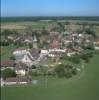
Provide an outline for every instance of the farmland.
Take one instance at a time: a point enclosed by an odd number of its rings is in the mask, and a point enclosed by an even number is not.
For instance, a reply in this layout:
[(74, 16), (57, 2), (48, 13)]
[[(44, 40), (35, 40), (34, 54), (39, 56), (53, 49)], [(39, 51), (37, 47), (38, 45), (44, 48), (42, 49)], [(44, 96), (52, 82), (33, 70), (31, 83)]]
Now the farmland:
[[(14, 30), (23, 30), (23, 31), (27, 29), (29, 28), (27, 27), (30, 27), (34, 30), (39, 30), (40, 28), (40, 30), (44, 27), (48, 30), (50, 30), (55, 27), (58, 27), (57, 23), (59, 23), (57, 21), (53, 21), (49, 22), (45, 21), (25, 21), (19, 22), (21, 21), (18, 21), (14, 22), (2, 22), (1, 25), (1, 30), (7, 29)], [(63, 23), (67, 25), (65, 25), (65, 29), (68, 30), (70, 26), (73, 30), (77, 30), (82, 28), (83, 24), (88, 24), (84, 26), (87, 27), (90, 25), (93, 25), (94, 30), (99, 36), (99, 21), (89, 21), (77, 20), (64, 20), (64, 22)], [(67, 24), (66, 23), (69, 21), (71, 23), (73, 23), (73, 25)]]
[(12, 87), (2, 87), (1, 90), (1, 94), (2, 100), (23, 100), (21, 99), (28, 100), (32, 100), (30, 99), (39, 100), (61, 100), (59, 99), (66, 100), (98, 100), (99, 98), (99, 55), (95, 55), (94, 58), (91, 59), (90, 63), (87, 63), (84, 70), (82, 72), (75, 76), (69, 79), (60, 78), (52, 77), (48, 77), (46, 82), (45, 80), (47, 79), (43, 77), (33, 77), (33, 79), (38, 79), (38, 84), (34, 85), (21, 86), (17, 87), (18, 86)]
[(50, 25), (48, 23), (42, 22), (35, 22), (31, 21), (33, 22), (6, 22), (1, 24), (1, 29), (14, 29), (18, 30), (22, 29), (20, 30), (28, 28), (28, 26), (30, 26), (34, 29), (39, 29), (43, 27), (48, 27)]
[[(36, 84), (19, 85), (11, 86), (5, 86), (1, 88), (1, 99), (4, 100), (33, 100), (31, 99), (38, 100), (80, 100), (98, 100), (99, 98), (99, 59), (99, 55), (95, 55), (90, 61), (89, 63), (85, 63), (85, 68), (78, 72), (77, 75), (72, 75), (72, 78), (59, 78), (56, 76), (36, 76), (32, 76), (33, 80), (38, 80), (38, 83)], [(90, 27), (90, 29), (94, 30), (97, 35), (99, 36), (99, 21), (92, 21), (84, 20), (86, 21), (80, 20), (65, 20), (65, 22), (60, 22), (61, 24), (61, 28), (58, 21), (55, 20), (51, 21), (43, 21), (37, 20), (39, 21), (35, 21), (31, 20), (33, 21), (18, 21), (12, 22), (14, 21), (8, 22), (2, 22), (1, 25), (1, 30), (6, 30), (4, 29), (13, 30), (19, 31), (17, 30), (21, 30), (23, 31), (19, 32), (18, 37), (19, 37), (25, 33), (26, 33), (30, 36), (31, 32), (29, 31), (33, 31), (36, 35), (36, 32), (32, 30), (37, 30), (38, 33), (38, 35), (40, 30), (42, 38), (44, 35), (42, 31), (45, 27), (45, 30), (52, 31), (57, 31), (60, 27), (59, 36), (63, 31), (62, 29), (61, 31), (62, 24), (67, 32), (71, 30), (71, 32), (74, 31), (74, 32), (79, 30), (79, 29), (83, 30), (83, 26), (86, 27)], [(10, 60), (10, 59), (12, 55), (13, 51), (17, 49), (17, 45), (16, 44), (15, 46), (13, 41), (12, 43), (6, 46), (1, 46), (1, 61), (3, 61)], [(68, 61), (64, 60), (63, 59), (58, 62), (56, 61), (55, 63), (53, 59), (48, 59), (48, 62), (44, 60), (41, 64), (46, 67), (46, 65), (51, 66), (52, 66), (60, 62), (62, 62), (64, 65), (69, 64), (78, 67), (77, 65)], [(1, 39), (4, 40), (4, 35), (2, 35)], [(56, 30), (51, 30), (54, 28), (56, 28)], [(61, 39), (62, 41), (64, 37), (61, 37)], [(19, 45), (19, 47), (23, 47), (21, 46)], [(42, 46), (42, 50), (44, 49)], [(39, 35), (37, 38), (40, 37)], [(40, 40), (41, 38), (43, 42), (43, 40), (41, 37)], [(66, 23), (70, 22), (69, 23), (69, 24)], [(46, 39), (47, 38), (43, 39), (46, 40)], [(45, 45), (47, 44), (42, 44)]]

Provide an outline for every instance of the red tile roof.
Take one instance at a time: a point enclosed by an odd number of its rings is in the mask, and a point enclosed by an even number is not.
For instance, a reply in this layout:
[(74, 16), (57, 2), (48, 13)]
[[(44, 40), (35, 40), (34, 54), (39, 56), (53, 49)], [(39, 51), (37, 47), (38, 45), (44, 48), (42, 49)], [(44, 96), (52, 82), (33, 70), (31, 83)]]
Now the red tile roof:
[(9, 77), (11, 78), (6, 78), (5, 82), (28, 82), (29, 79), (26, 77)]
[(1, 61), (0, 63), (0, 67), (13, 67), (15, 63), (13, 60), (9, 60), (7, 61)]

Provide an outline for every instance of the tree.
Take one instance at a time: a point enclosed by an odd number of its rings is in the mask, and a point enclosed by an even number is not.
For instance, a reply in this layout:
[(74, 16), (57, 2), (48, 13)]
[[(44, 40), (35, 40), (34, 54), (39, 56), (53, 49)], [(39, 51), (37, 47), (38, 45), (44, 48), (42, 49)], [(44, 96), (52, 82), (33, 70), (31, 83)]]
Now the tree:
[(65, 65), (65, 66), (61, 64), (62, 65), (57, 66), (55, 70), (56, 73), (58, 77), (64, 77), (68, 78), (72, 77), (72, 68), (74, 68), (70, 65)]
[(55, 70), (55, 71), (59, 78), (60, 77), (64, 77), (64, 65), (60, 64), (62, 65), (57, 66)]
[(47, 30), (46, 31), (46, 27), (42, 27), (42, 33), (41, 31), (42, 35), (48, 35), (49, 34)]
[(94, 44), (90, 43), (86, 48), (87, 49), (94, 50)]
[(84, 61), (88, 63), (89, 62), (89, 58), (87, 54), (82, 54), (81, 57)]
[(77, 74), (77, 70), (74, 66), (74, 68), (72, 68), (72, 74), (75, 75)]
[(95, 33), (95, 31), (94, 31), (90, 28), (89, 28), (85, 30), (86, 33), (93, 36), (95, 39), (97, 37)]
[(4, 80), (8, 77), (16, 77), (16, 75), (15, 71), (8, 68), (2, 71), (2, 76)]
[(33, 48), (33, 44), (31, 43), (29, 43), (29, 47), (30, 49)]
[(80, 64), (80, 56), (76, 54), (77, 55), (73, 55), (73, 56), (69, 58), (69, 62), (70, 60), (71, 62), (76, 64)]
[(88, 50), (86, 51), (84, 52), (86, 53), (81, 54), (81, 59), (82, 59), (86, 62), (88, 63), (90, 60), (91, 57), (92, 59), (94, 52), (92, 52)]
[(72, 49), (73, 48), (73, 44), (71, 43), (70, 42), (67, 46), (67, 48)]
[(10, 58), (10, 60), (15, 60), (15, 56), (13, 54)]
[(63, 75), (67, 78), (73, 77), (72, 76), (72, 66), (70, 65), (65, 65), (65, 70), (64, 68), (65, 74)]
[(92, 50), (85, 50), (84, 52), (84, 56), (85, 54), (88, 58), (92, 58), (93, 57), (95, 52)]
[(56, 23), (58, 24), (60, 28), (60, 32), (63, 31), (65, 31), (64, 24), (63, 24), (60, 22)]
[(0, 41), (0, 46), (8, 46), (9, 44), (9, 42), (7, 41)]
[(15, 30), (13, 30), (5, 29), (1, 34), (5, 36), (6, 39), (8, 35), (12, 35), (13, 34), (18, 35), (19, 33)]

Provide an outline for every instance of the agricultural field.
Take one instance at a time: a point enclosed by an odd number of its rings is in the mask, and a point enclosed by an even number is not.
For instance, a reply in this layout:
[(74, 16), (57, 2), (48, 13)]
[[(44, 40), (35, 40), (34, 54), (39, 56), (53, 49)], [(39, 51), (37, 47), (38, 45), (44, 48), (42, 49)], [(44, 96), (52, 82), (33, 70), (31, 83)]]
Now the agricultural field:
[(85, 69), (80, 73), (76, 74), (78, 75), (71, 77), (73, 78), (68, 79), (52, 77), (34, 77), (32, 78), (38, 80), (38, 84), (33, 85), (19, 86), (9, 86), (11, 87), (6, 86), (1, 88), (1, 99), (4, 100), (37, 100), (98, 100), (99, 98), (99, 55), (95, 55), (94, 58), (91, 59), (90, 63), (88, 63), (85, 65)]
[(22, 29), (20, 30), (28, 28), (29, 26), (33, 28), (34, 29), (41, 29), (43, 27), (50, 28), (51, 26), (52, 25), (46, 22), (35, 22), (31, 21), (33, 22), (5, 22), (1, 24), (1, 29), (13, 29), (18, 30)]
[[(58, 21), (45, 22), (47, 21), (30, 21), (32, 22), (28, 21), (19, 22), (21, 21), (18, 22), (18, 21), (14, 22), (2, 22), (1, 25), (1, 30), (7, 29), (16, 30), (24, 30), (28, 28), (29, 27), (30, 27), (35, 30), (38, 30), (43, 28), (44, 27), (48, 30), (52, 29), (54, 27), (58, 27), (57, 22)], [(64, 20), (66, 21), (62, 23), (64, 23), (70, 21), (68, 22), (73, 23), (73, 25), (71, 24), (72, 25), (67, 25), (66, 23), (65, 28), (67, 30), (70, 28), (74, 29), (72, 30), (77, 30), (82, 28), (82, 26), (83, 23), (87, 23), (90, 25), (85, 25), (85, 27), (87, 27), (92, 24), (99, 24), (99, 21), (87, 21), (73, 20)], [(93, 28), (97, 35), (98, 34), (99, 36), (99, 25), (93, 25)], [(81, 25), (76, 24), (79, 23), (81, 24)]]

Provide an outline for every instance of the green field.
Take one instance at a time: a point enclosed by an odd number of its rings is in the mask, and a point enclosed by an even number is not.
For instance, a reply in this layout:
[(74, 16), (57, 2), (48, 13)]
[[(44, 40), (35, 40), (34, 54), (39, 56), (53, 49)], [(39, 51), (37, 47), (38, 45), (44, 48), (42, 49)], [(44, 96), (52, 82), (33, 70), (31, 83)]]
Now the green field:
[(39, 80), (39, 83), (36, 85), (19, 86), (15, 87), (2, 87), (1, 90), (1, 100), (99, 100), (99, 55), (96, 55), (91, 61), (88, 65), (87, 63), (86, 66), (84, 70), (82, 72), (75, 76), (69, 79), (65, 79), (63, 78), (61, 79), (53, 77), (49, 77), (47, 78), (47, 82), (46, 84), (46, 79), (41, 77), (34, 78)]
[(31, 21), (33, 22), (9, 22), (1, 23), (1, 29), (12, 29), (19, 30), (17, 29), (21, 30), (19, 29), (25, 29), (29, 27), (29, 26), (33, 29), (42, 29), (44, 27), (48, 28), (47, 29), (51, 27), (52, 25), (52, 24), (45, 22), (35, 22)]
[(11, 58), (13, 51), (17, 48), (15, 46), (11, 44), (12, 45), (6, 46), (1, 46), (1, 52), (0, 57), (1, 55), (1, 61), (10, 60), (10, 56)]

